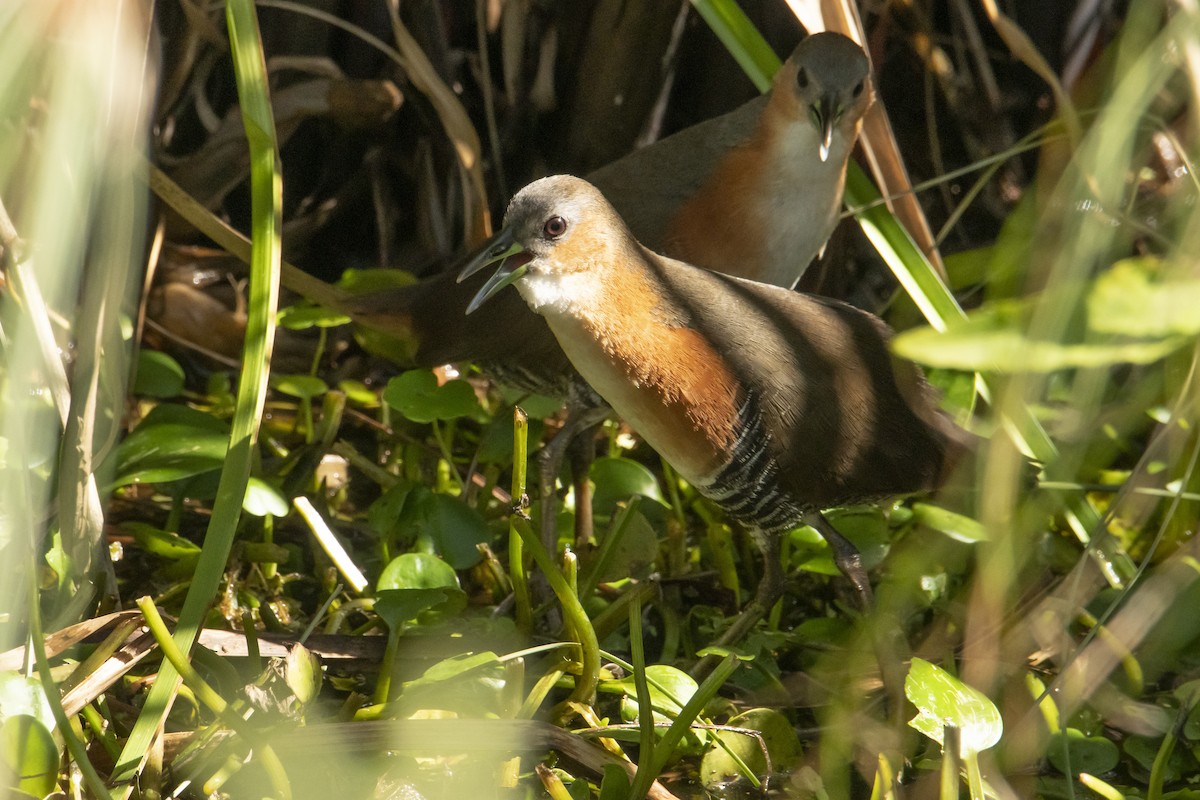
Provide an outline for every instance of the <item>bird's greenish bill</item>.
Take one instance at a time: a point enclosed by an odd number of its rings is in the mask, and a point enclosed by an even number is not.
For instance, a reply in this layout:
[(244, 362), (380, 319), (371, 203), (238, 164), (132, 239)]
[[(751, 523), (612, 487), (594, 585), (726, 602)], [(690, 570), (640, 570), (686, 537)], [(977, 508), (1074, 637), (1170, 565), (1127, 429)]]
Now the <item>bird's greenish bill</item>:
[(823, 95), (812, 107), (810, 112), (820, 137), (819, 156), (823, 163), (827, 160), (830, 152), (835, 124), (840, 116), (841, 110), (836, 107), (836, 101), (828, 95)]
[(461, 282), (472, 275), (499, 261), (500, 265), (495, 274), (487, 280), (471, 301), (466, 310), (466, 314), (471, 314), (498, 291), (519, 279), (525, 272), (531, 259), (530, 255), (520, 243), (516, 242), (514, 233), (509, 229), (503, 229), (485, 250), (469, 262), (460, 273), (457, 280)]

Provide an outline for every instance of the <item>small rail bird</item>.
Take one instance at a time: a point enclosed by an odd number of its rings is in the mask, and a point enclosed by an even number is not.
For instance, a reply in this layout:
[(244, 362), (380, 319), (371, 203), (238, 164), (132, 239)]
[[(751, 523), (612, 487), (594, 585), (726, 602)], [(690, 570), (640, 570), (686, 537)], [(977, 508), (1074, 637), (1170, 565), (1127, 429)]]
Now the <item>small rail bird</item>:
[[(650, 247), (707, 268), (788, 287), (793, 286), (826, 243), (839, 219), (847, 163), (872, 97), (867, 56), (857, 44), (841, 34), (825, 32), (804, 38), (775, 76), (770, 93), (720, 117), (692, 127), (623, 158), (589, 176), (630, 223), (635, 236)], [(454, 270), (412, 286), (350, 298), (343, 309), (358, 322), (416, 341), (414, 360), (418, 367), (470, 361), (498, 380), (528, 391), (567, 398), (568, 414), (562, 431), (543, 452), (541, 475), (543, 501), (551, 494), (564, 452), (576, 437), (604, 419), (608, 410), (572, 367), (541, 317), (530, 313), (515, 293), (503, 294), (478, 314), (467, 316), (464, 312), (483, 280), (457, 285)], [(581, 454), (576, 472), (577, 532), (582, 539), (590, 535), (586, 481), (587, 454)], [(542, 519), (543, 536), (549, 548), (557, 534), (551, 514)]]
[[(825, 244), (839, 219), (847, 162), (872, 99), (867, 56), (857, 44), (841, 34), (824, 32), (805, 37), (777, 73), (770, 92), (732, 112), (663, 139), (589, 175), (645, 246), (703, 267), (791, 288)], [(543, 394), (566, 396), (576, 377), (541, 318), (529, 313), (516, 294), (501, 295), (481, 313), (467, 317), (463, 312), (483, 280), (456, 285), (456, 269), (411, 286), (352, 297), (338, 307), (361, 323), (414, 340), (416, 366), (472, 361), (500, 379)]]
[(542, 316), (579, 373), (681, 476), (751, 530), (765, 557), (764, 574), (749, 618), (737, 636), (771, 605), (783, 589), (778, 547), (780, 534), (803, 523), (812, 524), (830, 544), (837, 564), (867, 603), (871, 590), (857, 550), (822, 517), (820, 509), (849, 502), (935, 488), (960, 451), (962, 434), (938, 409), (918, 368), (894, 359), (888, 349), (889, 329), (880, 319), (843, 303), (715, 273), (656, 254), (641, 245), (600, 191), (583, 179), (557, 175), (534, 182), (514, 196), (494, 244), (462, 270), (465, 278), (498, 261), (500, 265), (467, 308), (473, 311), (511, 282), (530, 309)]

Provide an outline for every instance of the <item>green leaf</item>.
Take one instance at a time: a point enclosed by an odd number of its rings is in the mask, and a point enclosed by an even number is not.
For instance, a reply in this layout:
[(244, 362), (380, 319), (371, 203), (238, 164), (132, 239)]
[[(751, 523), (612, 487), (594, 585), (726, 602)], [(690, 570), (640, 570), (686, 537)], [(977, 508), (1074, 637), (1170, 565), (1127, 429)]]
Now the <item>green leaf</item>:
[(394, 558), (382, 571), (376, 585), (378, 591), (402, 589), (415, 589), (451, 587), (458, 588), (459, 584), (455, 570), (445, 562), (433, 555), (422, 553), (407, 553)]
[(131, 533), (136, 543), (147, 552), (161, 557), (175, 560), (198, 557), (201, 550), (200, 546), (175, 533), (159, 529), (145, 523), (134, 521), (123, 523), (123, 528)]
[(117, 474), (115, 485), (120, 486), (134, 483), (175, 481), (220, 469), (224, 463), (229, 439), (229, 428), (225, 423), (208, 414), (177, 404), (162, 404), (155, 407), (120, 445), (116, 451)]
[(277, 517), (286, 517), (291, 511), (287, 500), (278, 489), (261, 479), (252, 476), (248, 482), (246, 494), (243, 504), (243, 510), (252, 515), (258, 517), (272, 516)]
[(13, 774), (19, 778), (14, 788), (37, 798), (47, 797), (56, 791), (59, 754), (52, 734), (37, 718), (27, 715), (17, 715), (6, 718), (0, 728), (0, 758)]
[(466, 595), (460, 588), (454, 569), (437, 557), (426, 553), (406, 553), (395, 558), (384, 568), (377, 583), (376, 612), (395, 632), (424, 613), (453, 614), (466, 606)]
[(326, 328), (335, 327), (350, 323), (351, 319), (348, 315), (319, 306), (311, 305), (300, 305), (283, 308), (278, 315), (278, 323), (280, 327), (295, 330), (301, 330), (313, 327)]
[(418, 678), (405, 684), (403, 689), (407, 692), (419, 686), (445, 682), (462, 678), (480, 670), (501, 665), (501, 661), (495, 653), (488, 651), (478, 653), (460, 654), (442, 660), (430, 667)]
[(384, 402), (414, 422), (427, 423), (437, 420), (447, 420), (477, 413), (482, 411), (472, 386), (464, 380), (451, 380), (438, 387), (436, 376), (430, 370), (412, 370), (390, 380), (383, 393)]
[(1052, 735), (1048, 744), (1047, 756), (1051, 764), (1062, 773), (1076, 775), (1081, 772), (1097, 775), (1105, 773), (1116, 767), (1119, 762), (1120, 754), (1116, 745), (1102, 736), (1088, 736), (1076, 728), (1067, 728), (1065, 732), (1059, 732)]
[(963, 683), (940, 668), (920, 658), (914, 658), (905, 682), (905, 694), (918, 710), (917, 716), (910, 720), (909, 725), (942, 745), (945, 726), (952, 725), (960, 730), (960, 755), (964, 758), (990, 748), (998, 742), (1003, 730), (1002, 720), (996, 707), (986, 695)]
[(335, 285), (350, 293), (357, 294), (376, 292), (396, 288), (400, 288), (417, 283), (418, 279), (411, 273), (402, 270), (390, 269), (357, 269), (351, 268), (344, 271)]
[(399, 529), (409, 496), (413, 488), (410, 484), (397, 484), (387, 490), (368, 507), (367, 514), (367, 521), (371, 528), (375, 531), (386, 541), (391, 541), (401, 533)]
[(944, 334), (929, 328), (916, 328), (897, 335), (892, 342), (893, 350), (902, 357), (931, 366), (970, 371), (1010, 373), (1045, 372), (1069, 368), (1105, 366), (1120, 363), (1146, 364), (1159, 360), (1187, 343), (1184, 337), (1132, 341), (1126, 340), (1112, 341), (1106, 336), (1103, 341), (1068, 343), (1032, 338), (1026, 333), (1028, 318), (1035, 302), (1052, 302), (1046, 298), (1028, 301), (1009, 301), (992, 304), (971, 313), (966, 321), (953, 324)]
[(604, 766), (603, 774), (599, 794), (599, 800), (626, 800), (629, 796), (631, 790), (630, 777), (620, 765), (611, 763)]
[(15, 672), (0, 672), (0, 720), (21, 715), (31, 716), (53, 731), (55, 726), (55, 720), (41, 682), (34, 678), (27, 678)]
[(346, 395), (348, 400), (357, 405), (368, 408), (376, 408), (380, 406), (379, 398), (375, 391), (360, 381), (347, 379), (338, 382), (338, 388)]
[[(864, 566), (869, 569), (882, 562), (888, 550), (890, 541), (888, 521), (881, 508), (874, 506), (850, 506), (826, 511), (824, 515), (834, 528), (853, 543), (861, 554)], [(832, 550), (822, 536), (813, 527), (805, 525), (788, 533), (792, 546), (791, 559), (793, 565), (805, 571), (824, 575), (834, 576), (842, 574), (834, 562)]]
[(618, 502), (623, 502), (636, 495), (652, 499), (665, 506), (662, 493), (655, 475), (643, 465), (631, 459), (606, 457), (596, 459), (592, 464), (589, 475), (595, 486), (593, 501), (593, 508), (598, 515), (611, 515)]
[[(725, 747), (719, 746), (715, 740), (702, 759), (700, 769), (701, 781), (711, 790), (742, 774), (742, 763), (755, 775), (767, 774), (768, 766), (758, 738), (737, 732), (717, 730), (714, 735)], [(728, 721), (729, 726), (759, 731), (771, 761), (771, 771), (775, 773), (789, 772), (802, 752), (801, 744), (792, 724), (780, 712), (767, 708), (754, 708), (736, 716)]]
[(301, 644), (296, 644), (289, 652), (285, 660), (284, 674), (286, 683), (301, 704), (306, 705), (316, 698), (319, 693), (323, 677), (323, 672), (320, 659)]
[(455, 569), (467, 569), (478, 563), (483, 558), (476, 546), (490, 540), (491, 534), (486, 522), (480, 514), (457, 498), (435, 493), (423, 487), (416, 487), (412, 491), (400, 519), (400, 531), (407, 540), (416, 540), (419, 547), (437, 552)]
[(435, 588), (392, 589), (377, 592), (375, 611), (393, 631), (397, 631), (414, 621), (425, 612), (447, 615), (455, 614), (466, 606), (466, 594), (456, 587)]
[(972, 544), (990, 540), (987, 531), (982, 524), (971, 518), (928, 503), (914, 503), (912, 507), (913, 515), (917, 522), (944, 534), (954, 540), (968, 544)]
[(304, 400), (310, 400), (325, 394), (328, 390), (328, 386), (322, 379), (308, 375), (271, 375), (270, 385), (276, 390), (284, 394)]
[(1166, 338), (1176, 336), (1194, 336), (1200, 333), (1200, 280), (1163, 276), (1163, 262), (1154, 257), (1124, 259), (1095, 280), (1087, 297), (1088, 327), (1097, 332), (1136, 337)]
[(185, 383), (185, 373), (177, 361), (167, 354), (158, 351), (142, 349), (138, 354), (138, 364), (134, 389), (135, 394), (163, 399), (175, 397), (182, 393)]
[[(596, 582), (613, 581), (629, 577), (646, 578), (652, 570), (658, 555), (658, 533), (645, 516), (635, 509), (625, 522), (625, 526), (615, 547), (602, 549), (605, 554), (602, 572), (594, 578)], [(605, 536), (612, 536), (615, 531), (609, 531)]]
[[(698, 683), (686, 673), (669, 665), (654, 664), (646, 667), (645, 672), (649, 687), (651, 706), (657, 711), (674, 718), (698, 689)], [(636, 687), (634, 676), (630, 675), (620, 680), (602, 682), (599, 689), (604, 692), (623, 692), (622, 715), (626, 721), (635, 721), (637, 717)]]

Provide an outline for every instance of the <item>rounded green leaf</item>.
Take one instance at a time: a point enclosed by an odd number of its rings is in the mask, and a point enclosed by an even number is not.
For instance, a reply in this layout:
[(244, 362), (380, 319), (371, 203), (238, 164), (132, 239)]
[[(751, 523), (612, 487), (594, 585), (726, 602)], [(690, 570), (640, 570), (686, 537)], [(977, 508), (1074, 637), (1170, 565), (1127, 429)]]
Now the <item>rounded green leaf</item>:
[(655, 500), (660, 504), (665, 505), (662, 493), (656, 477), (650, 470), (638, 462), (631, 459), (607, 457), (596, 459), (590, 468), (590, 477), (595, 486), (593, 497), (593, 508), (598, 515), (610, 515), (618, 502), (623, 502), (636, 495)]
[(995, 745), (999, 740), (1003, 730), (1002, 720), (996, 707), (986, 695), (960, 681), (942, 669), (920, 658), (914, 658), (905, 682), (905, 694), (918, 710), (917, 715), (908, 724), (942, 745), (945, 726), (952, 725), (960, 730), (960, 755), (964, 757), (981, 752)]
[(0, 757), (19, 779), (15, 788), (37, 798), (46, 797), (57, 790), (57, 776), (59, 760), (59, 753), (51, 733), (37, 718), (27, 715), (18, 715), (6, 718), (0, 728)]
[(455, 571), (449, 564), (433, 555), (422, 553), (407, 553), (394, 558), (382, 571), (377, 582), (377, 590), (453, 587), (458, 588), (459, 584)]
[(280, 491), (261, 479), (254, 477), (249, 477), (246, 494), (243, 503), (243, 509), (249, 514), (259, 517), (271, 516), (278, 517), (286, 517), (290, 512), (289, 504)]
[(320, 396), (328, 391), (328, 386), (322, 379), (308, 375), (272, 375), (270, 382), (271, 386), (276, 390), (284, 394), (304, 400), (310, 400)]
[[(728, 726), (758, 731), (759, 737), (739, 732), (720, 730), (716, 731), (713, 742), (701, 761), (701, 779), (706, 786), (714, 788), (743, 774), (742, 763), (755, 775), (789, 771), (802, 752), (801, 743), (791, 723), (779, 712), (766, 708), (753, 708), (729, 720)], [(764, 745), (770, 758), (769, 768), (764, 752)]]
[(167, 354), (158, 351), (142, 349), (138, 354), (138, 364), (134, 389), (135, 394), (163, 399), (175, 397), (182, 393), (185, 382), (185, 373), (177, 361)]
[(453, 614), (466, 606), (466, 595), (462, 590), (456, 587), (393, 589), (377, 592), (375, 611), (394, 632), (427, 611), (443, 614)]
[(414, 422), (427, 423), (437, 420), (448, 420), (482, 411), (471, 384), (461, 380), (451, 380), (439, 386), (435, 375), (430, 370), (412, 370), (390, 380), (383, 393), (384, 402)]
[(285, 660), (285, 681), (302, 705), (310, 703), (319, 693), (323, 676), (322, 666), (319, 658), (301, 644), (296, 644), (289, 652)]
[[(677, 715), (699, 688), (696, 680), (683, 671), (669, 665), (653, 664), (645, 668), (650, 695), (651, 704), (655, 711), (673, 717)], [(623, 718), (627, 721), (637, 720), (636, 686), (634, 676), (630, 675), (620, 680), (603, 682), (600, 689), (605, 692), (618, 691), (625, 693), (625, 701), (622, 705)]]
[(1051, 735), (1047, 749), (1047, 756), (1051, 764), (1062, 773), (1076, 775), (1082, 772), (1097, 775), (1104, 774), (1117, 766), (1120, 756), (1117, 746), (1110, 740), (1101, 736), (1089, 736), (1074, 727)]
[(491, 535), (486, 522), (479, 513), (459, 499), (418, 487), (413, 490), (401, 519), (402, 526), (408, 525), (408, 530), (402, 530), (406, 537), (412, 536), (423, 549), (433, 549), (455, 569), (468, 569), (483, 559), (476, 545), (490, 541)]

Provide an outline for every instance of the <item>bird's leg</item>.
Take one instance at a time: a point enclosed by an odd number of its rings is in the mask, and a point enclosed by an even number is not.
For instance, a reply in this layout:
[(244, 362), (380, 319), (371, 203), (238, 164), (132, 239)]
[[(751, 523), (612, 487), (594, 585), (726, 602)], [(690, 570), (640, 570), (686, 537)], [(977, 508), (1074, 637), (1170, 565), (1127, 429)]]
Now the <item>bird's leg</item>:
[(595, 445), (594, 438), (596, 426), (592, 425), (584, 429), (573, 439), (568, 448), (575, 500), (575, 552), (582, 553), (592, 539), (593, 530), (592, 499), (590, 481), (590, 468), (595, 459)]
[(862, 564), (861, 555), (856, 546), (838, 532), (820, 511), (805, 513), (804, 522), (810, 525), (822, 536), (832, 549), (836, 566), (852, 583), (860, 599), (864, 610), (870, 609), (873, 605), (873, 593), (865, 570)]
[(543, 449), (539, 457), (541, 516), (541, 539), (548, 552), (554, 554), (557, 543), (557, 504), (555, 500), (555, 487), (565, 454), (572, 450), (573, 483), (576, 493), (576, 541), (586, 541), (591, 535), (590, 491), (588, 487), (588, 473), (594, 454), (592, 442), (594, 430), (610, 413), (608, 406), (597, 406), (588, 389), (577, 390), (573, 385), (567, 400), (567, 413), (562, 427), (554, 437)]
[[(711, 646), (729, 647), (740, 641), (760, 619), (766, 615), (783, 594), (784, 578), (781, 560), (780, 536), (753, 529), (750, 534), (763, 555), (764, 560), (763, 573), (754, 597), (745, 607), (734, 622)], [(689, 674), (697, 678), (707, 675), (717, 663), (717, 657), (709, 655), (697, 662)]]

